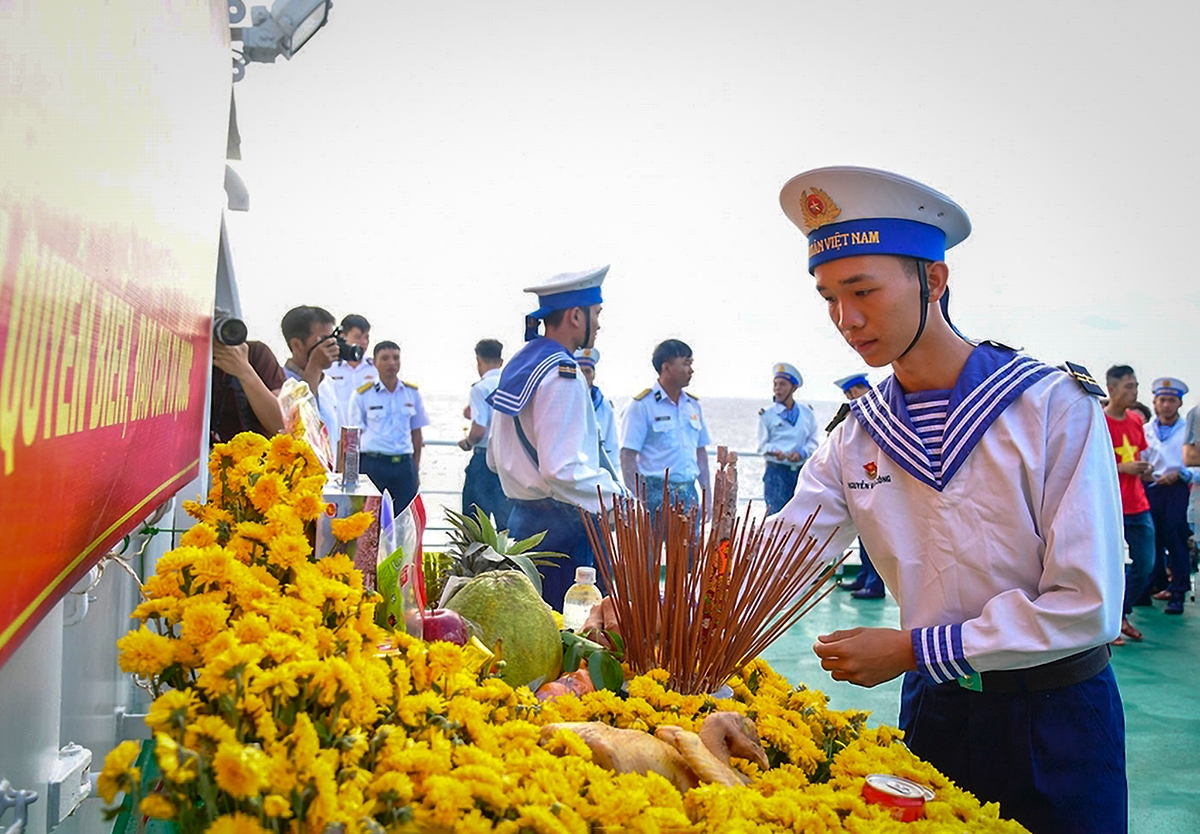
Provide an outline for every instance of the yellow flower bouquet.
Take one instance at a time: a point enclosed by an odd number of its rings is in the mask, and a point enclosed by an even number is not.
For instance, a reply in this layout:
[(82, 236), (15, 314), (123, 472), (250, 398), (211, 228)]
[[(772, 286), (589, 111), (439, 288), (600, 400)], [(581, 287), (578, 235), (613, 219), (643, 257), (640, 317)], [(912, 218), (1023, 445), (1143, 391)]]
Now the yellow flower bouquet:
[[(312, 562), (311, 525), (322, 510), (323, 469), (307, 447), (287, 436), (266, 439), (245, 433), (214, 449), (210, 466), (214, 484), (206, 503), (187, 505), (197, 522), (145, 583), (147, 598), (132, 615), (142, 624), (119, 641), (121, 667), (143, 679), (156, 696), (146, 719), (153, 735), (154, 780), (143, 779), (139, 744), (125, 741), (108, 755), (97, 789), (107, 803), (125, 791), (127, 810), (172, 823), (183, 834), (252, 834), (292, 832), (615, 832), (619, 831), (1022, 832), (906, 750), (893, 728), (868, 729), (865, 713), (828, 711), (824, 694), (792, 685), (759, 660), (731, 679), (732, 698), (673, 693), (661, 669), (630, 679), (627, 694), (604, 690), (539, 703), (526, 687), (515, 689), (489, 673), (492, 659), (470, 644), (427, 643), (381, 630), (374, 622), (374, 597), (364, 591), (361, 574), (343, 553)], [(658, 773), (614, 773), (594, 762), (592, 750), (569, 731), (543, 738), (542, 726), (565, 721), (597, 721), (625, 729), (652, 732), (661, 725), (696, 730), (707, 714), (720, 710), (740, 712), (755, 723), (771, 768), (734, 758), (747, 786), (704, 785), (682, 793)], [(871, 773), (887, 773), (916, 780), (936, 791), (921, 820), (904, 824), (862, 798), (863, 781)], [(337, 527), (336, 534), (351, 540), (364, 519)]]

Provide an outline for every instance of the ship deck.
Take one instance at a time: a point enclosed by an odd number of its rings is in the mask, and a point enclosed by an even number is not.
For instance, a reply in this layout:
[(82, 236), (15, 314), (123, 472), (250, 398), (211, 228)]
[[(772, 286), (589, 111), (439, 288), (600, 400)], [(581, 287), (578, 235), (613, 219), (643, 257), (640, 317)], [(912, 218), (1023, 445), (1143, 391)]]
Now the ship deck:
[[(1200, 831), (1200, 790), (1195, 779), (1200, 770), (1200, 608), (1189, 602), (1183, 617), (1164, 616), (1162, 601), (1153, 608), (1136, 608), (1130, 621), (1145, 634), (1144, 642), (1114, 648), (1112, 661), (1124, 703), (1131, 834)], [(765, 658), (794, 684), (803, 683), (828, 694), (831, 708), (870, 710), (870, 724), (897, 724), (900, 686), (899, 679), (870, 689), (832, 680), (821, 667), (811, 648), (818, 634), (854, 627), (899, 627), (899, 611), (890, 595), (882, 600), (853, 600), (847, 592), (835, 591), (764, 653)]]

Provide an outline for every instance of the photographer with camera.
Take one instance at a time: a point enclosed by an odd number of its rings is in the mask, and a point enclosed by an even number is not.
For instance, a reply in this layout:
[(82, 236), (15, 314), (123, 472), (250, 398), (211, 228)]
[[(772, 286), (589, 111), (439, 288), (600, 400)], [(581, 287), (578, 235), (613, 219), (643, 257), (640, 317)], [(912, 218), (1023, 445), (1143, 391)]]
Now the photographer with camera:
[(247, 332), (244, 323), (219, 309), (213, 323), (211, 398), (210, 403), (210, 443), (226, 442), (242, 431), (252, 431), (269, 437), (283, 430), (284, 424), (282, 412), (277, 397), (285, 379), (284, 372), (270, 348), (262, 342), (246, 340)]
[(372, 358), (365, 355), (370, 343), (370, 323), (363, 315), (349, 314), (344, 317), (335, 333), (341, 336), (349, 346), (358, 348), (358, 358), (342, 356), (326, 371), (326, 378), (331, 380), (337, 396), (338, 410), (342, 425), (352, 425), (347, 419), (349, 402), (356, 389), (367, 383), (373, 383), (379, 378)]
[(281, 329), (291, 354), (284, 364), (286, 377), (306, 382), (317, 401), (320, 416), (326, 427), (332, 444), (337, 445), (341, 425), (336, 391), (324, 372), (344, 354), (362, 356), (357, 350), (335, 334), (334, 326), (336, 319), (326, 310), (319, 307), (303, 305), (287, 311), (282, 320)]

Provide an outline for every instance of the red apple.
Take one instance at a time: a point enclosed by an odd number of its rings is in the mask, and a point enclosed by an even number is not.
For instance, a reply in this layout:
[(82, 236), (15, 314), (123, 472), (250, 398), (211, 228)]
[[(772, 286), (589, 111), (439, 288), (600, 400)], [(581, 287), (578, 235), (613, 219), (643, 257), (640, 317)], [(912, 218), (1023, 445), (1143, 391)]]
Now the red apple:
[(466, 621), (461, 615), (454, 611), (442, 608), (438, 608), (423, 613), (423, 639), (428, 642), (442, 640), (463, 646), (470, 639)]

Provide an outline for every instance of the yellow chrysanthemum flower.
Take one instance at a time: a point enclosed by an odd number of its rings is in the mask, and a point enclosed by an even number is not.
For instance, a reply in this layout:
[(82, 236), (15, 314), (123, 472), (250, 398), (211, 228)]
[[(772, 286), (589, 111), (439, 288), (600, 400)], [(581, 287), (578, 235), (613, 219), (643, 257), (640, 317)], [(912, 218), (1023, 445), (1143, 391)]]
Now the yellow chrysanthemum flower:
[(212, 761), (212, 765), (217, 785), (221, 790), (238, 799), (245, 799), (256, 795), (269, 785), (269, 758), (257, 747), (239, 744), (235, 741), (223, 741), (218, 747)]
[(132, 741), (125, 741), (112, 750), (107, 756), (102, 770), (97, 780), (97, 792), (107, 805), (113, 802), (117, 794), (127, 787), (140, 782), (140, 770), (132, 767), (140, 752), (140, 743)]
[(144, 624), (139, 630), (130, 632), (116, 642), (119, 650), (119, 663), (121, 670), (143, 676), (151, 676), (159, 674), (171, 664), (174, 656), (173, 640), (150, 631)]
[(374, 520), (373, 514), (369, 512), (359, 512), (343, 519), (331, 519), (331, 533), (339, 542), (347, 542), (358, 539), (370, 526)]
[(263, 827), (259, 820), (247, 814), (239, 812), (218, 817), (206, 831), (205, 834), (268, 834), (267, 830)]
[(142, 814), (150, 818), (167, 820), (175, 817), (178, 812), (176, 805), (162, 794), (154, 793), (143, 798), (139, 804), (139, 809)]

